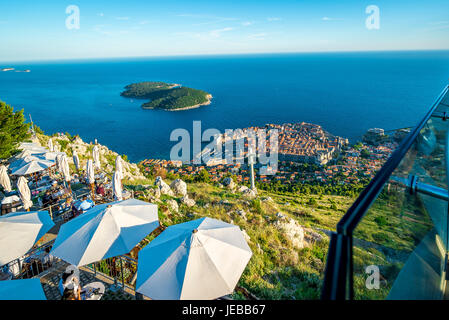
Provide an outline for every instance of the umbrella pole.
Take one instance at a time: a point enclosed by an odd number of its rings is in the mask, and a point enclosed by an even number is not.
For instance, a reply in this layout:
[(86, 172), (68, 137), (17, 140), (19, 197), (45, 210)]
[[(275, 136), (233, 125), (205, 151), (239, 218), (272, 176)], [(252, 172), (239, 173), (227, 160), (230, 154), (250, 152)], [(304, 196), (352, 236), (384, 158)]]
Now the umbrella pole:
[(91, 183), (90, 185), (91, 189), (92, 199), (94, 198), (94, 183)]

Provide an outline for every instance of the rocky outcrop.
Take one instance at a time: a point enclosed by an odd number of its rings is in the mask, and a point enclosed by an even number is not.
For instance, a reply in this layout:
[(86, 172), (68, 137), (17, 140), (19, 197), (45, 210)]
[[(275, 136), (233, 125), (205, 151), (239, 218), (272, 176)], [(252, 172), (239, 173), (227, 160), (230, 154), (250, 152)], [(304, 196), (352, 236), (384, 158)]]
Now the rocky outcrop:
[(278, 220), (274, 222), (275, 227), (282, 231), (285, 235), (291, 242), (294, 247), (299, 248), (304, 248), (304, 230), (302, 226), (295, 220), (290, 218), (291, 219), (286, 220), (282, 219), (283, 220)]
[(241, 229), (241, 233), (242, 231), (243, 236), (247, 243), (249, 243), (251, 240), (249, 236), (246, 231), (247, 230)]
[(195, 200), (189, 198), (188, 195), (186, 195), (180, 199), (181, 203), (185, 204), (186, 206), (191, 207), (195, 206), (196, 204)]
[(177, 201), (172, 199), (170, 199), (166, 201), (166, 203), (171, 212), (178, 213), (179, 211), (179, 207)]
[(175, 195), (183, 196), (183, 197), (187, 195), (187, 185), (184, 181), (180, 179), (176, 179), (170, 184), (170, 188), (171, 188)]
[(242, 192), (242, 194), (243, 196), (249, 198), (249, 199), (253, 199), (257, 197), (257, 192), (258, 191), (254, 190), (248, 188), (246, 189)]
[(174, 196), (174, 194), (169, 185), (163, 181), (162, 177), (158, 176), (157, 176), (155, 181), (155, 185), (160, 189), (160, 193), (163, 194), (171, 196)]
[(235, 183), (231, 177), (228, 177), (223, 180), (223, 185), (227, 188), (233, 190), (231, 189), (235, 189), (236, 186)]
[(241, 217), (245, 220), (246, 220), (246, 212), (243, 210), (237, 210), (235, 213)]

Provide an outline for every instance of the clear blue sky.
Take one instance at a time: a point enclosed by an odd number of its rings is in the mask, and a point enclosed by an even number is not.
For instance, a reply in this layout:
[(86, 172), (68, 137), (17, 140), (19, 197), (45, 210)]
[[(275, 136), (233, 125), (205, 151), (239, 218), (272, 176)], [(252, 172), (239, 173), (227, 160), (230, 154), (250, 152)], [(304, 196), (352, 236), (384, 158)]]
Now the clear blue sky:
[[(365, 1), (361, 0), (347, 1), (343, 0), (273, 1), (258, 0), (252, 1), (191, 0), (103, 1), (50, 1), (46, 0), (32, 1), (15, 0), (0, 2), (0, 38), (1, 42), (0, 61), (67, 59), (113, 57), (256, 53), (328, 51), (403, 50), (449, 49), (449, 0), (381, 0)], [(380, 10), (380, 30), (368, 30), (364, 24), (368, 15), (364, 12), (368, 5), (377, 5)], [(77, 5), (80, 10), (80, 29), (66, 29), (66, 8), (70, 5)]]

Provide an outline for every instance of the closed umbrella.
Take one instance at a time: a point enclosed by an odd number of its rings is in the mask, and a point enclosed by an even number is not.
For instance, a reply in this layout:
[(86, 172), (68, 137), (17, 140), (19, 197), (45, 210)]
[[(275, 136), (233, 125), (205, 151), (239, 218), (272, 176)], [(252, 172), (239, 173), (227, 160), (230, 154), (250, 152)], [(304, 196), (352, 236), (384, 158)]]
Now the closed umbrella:
[(94, 194), (95, 172), (94, 174), (93, 162), (90, 158), (87, 162), (86, 169), (87, 179), (89, 184), (90, 184), (92, 195)]
[(64, 178), (64, 179), (66, 182), (70, 182), (71, 181), (71, 177), (68, 163), (67, 158), (64, 154), (61, 159), (61, 170), (63, 174)]
[(50, 152), (54, 152), (55, 151), (53, 143), (51, 137), (48, 141), (48, 145), (47, 145)]
[(73, 161), (77, 171), (79, 171), (80, 167), (80, 163), (79, 158), (75, 149), (73, 152)]
[(94, 164), (95, 168), (99, 169), (101, 168), (100, 161), (99, 150), (97, 145), (95, 145), (92, 151)]
[(24, 279), (16, 280), (0, 281), (0, 300), (47, 300), (39, 278), (33, 278), (31, 279)]
[(123, 166), (122, 160), (123, 161), (120, 155), (117, 155), (115, 163), (115, 172), (118, 172), (120, 176), (120, 179), (124, 179)]
[(27, 179), (25, 177), (21, 176), (18, 180), (17, 185), (19, 195), (22, 202), (25, 210), (29, 210), (29, 208), (34, 204), (31, 200), (31, 193), (27, 183), (28, 183)]
[(15, 168), (13, 169), (11, 174), (21, 176), (43, 171), (49, 168), (54, 165), (54, 162), (45, 160), (34, 160), (32, 161), (27, 163), (20, 167)]
[(98, 205), (72, 220), (62, 225), (52, 249), (51, 254), (72, 264), (77, 266), (81, 266), (108, 258), (128, 253), (145, 237), (159, 226), (157, 206), (146, 202), (135, 199), (131, 199), (114, 203)]
[(113, 179), (112, 184), (113, 188), (114, 198), (117, 200), (122, 200), (122, 188), (120, 175), (116, 170), (113, 175)]
[(3, 165), (1, 165), (0, 168), (0, 184), (6, 192), (11, 192), (12, 189), (9, 177), (7, 173), (7, 168)]
[(13, 212), (0, 217), (0, 266), (8, 263), (22, 256), (28, 252), (38, 240), (40, 240), (54, 225), (47, 211), (37, 211), (35, 212)]
[(62, 154), (58, 154), (56, 157), (55, 161), (56, 163), (56, 167), (59, 172), (62, 172), (62, 159), (63, 155)]
[(232, 293), (240, 277), (251, 257), (252, 253), (239, 227), (219, 220), (208, 218), (202, 218), (181, 224), (170, 226), (139, 252), (136, 291), (154, 299), (176, 300), (181, 299), (215, 299)]

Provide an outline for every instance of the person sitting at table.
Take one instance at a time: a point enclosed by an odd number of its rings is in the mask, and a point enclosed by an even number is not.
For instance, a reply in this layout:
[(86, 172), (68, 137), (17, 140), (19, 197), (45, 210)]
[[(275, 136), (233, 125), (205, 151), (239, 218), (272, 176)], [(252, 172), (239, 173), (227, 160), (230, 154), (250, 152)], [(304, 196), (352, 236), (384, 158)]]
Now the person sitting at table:
[(61, 277), (61, 279), (59, 283), (58, 288), (61, 294), (62, 295), (63, 295), (66, 289), (75, 289), (80, 288), (80, 292), (81, 291), (80, 284), (80, 276), (79, 269), (74, 265), (69, 265), (65, 270)]
[(94, 206), (94, 202), (92, 200), (88, 199), (86, 195), (84, 195), (82, 199), (83, 200), (78, 208), (84, 212), (93, 207)]
[(44, 195), (42, 199), (43, 206), (44, 208), (50, 206), (52, 202), (52, 198), (51, 191), (49, 190), (47, 190)]
[(63, 211), (64, 212), (65, 212), (72, 209), (72, 197), (70, 196), (68, 196), (62, 204), (61, 204), (59, 209)]
[(77, 290), (66, 288), (63, 293), (62, 295), (62, 299), (60, 300), (82, 300), (81, 297), (81, 291), (79, 290)]
[(53, 197), (59, 200), (65, 193), (65, 188), (61, 185), (60, 185), (57, 190), (53, 195)]
[(105, 196), (105, 192), (104, 185), (103, 183), (100, 183), (96, 189), (96, 193), (97, 195), (101, 195), (103, 197)]

